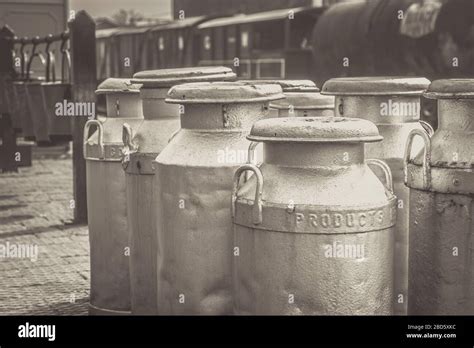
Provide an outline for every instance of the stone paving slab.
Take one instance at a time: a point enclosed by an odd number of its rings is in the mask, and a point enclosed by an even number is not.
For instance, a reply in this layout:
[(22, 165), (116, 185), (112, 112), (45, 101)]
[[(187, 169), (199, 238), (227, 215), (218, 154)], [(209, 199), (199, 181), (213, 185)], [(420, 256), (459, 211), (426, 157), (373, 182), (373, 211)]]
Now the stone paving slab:
[(46, 157), (41, 159), (34, 159), (32, 167), (19, 168), (19, 173), (0, 173), (0, 315), (86, 315), (89, 298), (90, 276), (89, 247), (87, 226), (77, 226), (69, 224), (73, 217), (73, 210), (69, 207), (72, 199), (72, 162), (70, 158), (61, 159)]

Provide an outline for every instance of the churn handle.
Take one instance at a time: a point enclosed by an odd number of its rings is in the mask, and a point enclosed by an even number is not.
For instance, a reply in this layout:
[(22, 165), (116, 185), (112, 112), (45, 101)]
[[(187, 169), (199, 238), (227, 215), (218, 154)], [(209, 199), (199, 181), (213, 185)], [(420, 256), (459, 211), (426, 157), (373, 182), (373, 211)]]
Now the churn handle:
[(384, 173), (387, 187), (392, 194), (394, 191), (393, 184), (393, 180), (391, 170), (387, 163), (379, 159), (367, 159), (365, 163), (370, 164), (377, 166), (382, 169), (383, 173)]
[(424, 142), (423, 167), (423, 180), (425, 189), (429, 189), (431, 185), (431, 168), (430, 164), (431, 156), (431, 139), (427, 131), (419, 129), (414, 129), (409, 133), (405, 149), (404, 160), (404, 180), (406, 185), (408, 181), (408, 171), (407, 167), (410, 160), (410, 156), (412, 148), (413, 141), (415, 136), (418, 135), (422, 138)]
[(432, 126), (428, 122), (421, 120), (419, 122), (421, 125), (426, 131), (430, 137), (433, 136), (434, 132), (434, 130)]
[(133, 132), (132, 128), (128, 123), (124, 123), (122, 129), (122, 139), (124, 146), (122, 150), (122, 166), (126, 169), (127, 166), (130, 161), (130, 159), (129, 155), (138, 151), (138, 147), (133, 141)]
[(104, 153), (103, 134), (104, 132), (102, 123), (97, 120), (91, 120), (87, 121), (84, 127), (83, 144), (83, 152), (86, 159), (87, 159), (87, 151), (86, 153), (87, 148), (89, 132), (91, 126), (94, 125), (97, 127), (98, 131), (99, 156), (100, 160), (104, 158)]
[(261, 143), (259, 142), (257, 142), (251, 141), (249, 146), (248, 151), (247, 163), (256, 165), (258, 164), (254, 163), (254, 156), (256, 147)]
[(253, 210), (253, 224), (257, 225), (262, 223), (262, 204), (263, 182), (263, 176), (259, 168), (252, 164), (246, 163), (248, 164), (241, 165), (236, 171), (234, 175), (233, 184), (232, 199), (231, 203), (232, 209), (232, 217), (234, 220), (235, 214), (235, 206), (237, 199), (237, 194), (239, 187), (239, 183), (240, 177), (243, 172), (250, 171), (254, 172), (257, 182), (254, 205)]
[[(255, 163), (254, 162), (255, 157), (254, 156), (256, 147), (260, 144), (259, 142), (255, 142), (251, 141), (248, 150), (247, 159), (247, 163), (257, 165), (259, 164)], [(247, 170), (244, 180), (246, 182), (249, 180), (250, 176), (250, 175)]]

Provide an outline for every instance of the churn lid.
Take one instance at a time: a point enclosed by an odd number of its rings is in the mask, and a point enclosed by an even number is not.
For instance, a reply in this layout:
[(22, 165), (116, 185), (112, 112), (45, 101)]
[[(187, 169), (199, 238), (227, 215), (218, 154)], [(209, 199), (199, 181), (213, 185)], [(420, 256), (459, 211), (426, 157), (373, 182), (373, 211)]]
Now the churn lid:
[(259, 142), (372, 142), (379, 141), (383, 139), (374, 123), (363, 119), (356, 118), (334, 117), (284, 117), (259, 120), (253, 126), (247, 139)]
[(141, 71), (133, 75), (132, 83), (138, 83), (143, 84), (143, 86), (147, 88), (160, 87), (170, 87), (174, 85), (193, 82), (214, 81), (232, 81), (236, 79), (236, 74), (228, 67), (217, 66), (213, 67), (191, 67), (185, 68), (165, 69)]
[(474, 98), (474, 79), (440, 79), (432, 82), (425, 94), (426, 98), (437, 99), (467, 99)]
[(313, 93), (298, 93), (294, 95), (286, 95), (285, 99), (278, 100), (270, 103), (270, 107), (276, 109), (288, 110), (291, 106), (295, 110), (321, 110), (334, 109), (335, 105), (335, 96), (323, 95), (314, 91)]
[(130, 79), (116, 78), (108, 78), (99, 85), (95, 93), (97, 94), (118, 93), (138, 93), (141, 86), (140, 84), (135, 84), (130, 81)]
[(238, 82), (250, 84), (276, 84), (280, 85), (284, 93), (289, 92), (319, 92), (319, 89), (313, 81), (309, 80), (239, 80)]
[(392, 95), (419, 96), (428, 88), (430, 82), (427, 78), (413, 77), (414, 78), (406, 77), (381, 76), (379, 77), (352, 77), (334, 78), (325, 82), (322, 88), (322, 94), (329, 95), (363, 96)]
[(203, 82), (199, 83), (191, 83), (173, 86), (169, 91), (165, 102), (177, 104), (194, 104), (199, 103), (208, 104), (217, 103), (215, 104), (264, 102), (280, 99), (285, 97), (280, 86), (275, 84), (250, 84), (238, 82)]

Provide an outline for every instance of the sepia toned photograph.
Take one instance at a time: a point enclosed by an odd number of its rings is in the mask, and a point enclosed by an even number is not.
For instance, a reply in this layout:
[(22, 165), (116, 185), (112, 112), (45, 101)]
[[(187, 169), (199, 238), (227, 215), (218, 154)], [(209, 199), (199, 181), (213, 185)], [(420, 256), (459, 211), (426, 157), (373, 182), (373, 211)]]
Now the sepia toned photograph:
[[(296, 324), (300, 317), (330, 326), (328, 320), (352, 320), (361, 326), (364, 319), (384, 327), (359, 339), (377, 334), (394, 344), (473, 343), (474, 293), (474, 0), (0, 0), (0, 322), (13, 320), (15, 343), (58, 342), (61, 324), (72, 329), (69, 316), (98, 329), (96, 323), (158, 327), (158, 323), (200, 325), (207, 319), (224, 326), (224, 320), (238, 320), (239, 325), (276, 320)], [(61, 340), (71, 338), (63, 330)]]

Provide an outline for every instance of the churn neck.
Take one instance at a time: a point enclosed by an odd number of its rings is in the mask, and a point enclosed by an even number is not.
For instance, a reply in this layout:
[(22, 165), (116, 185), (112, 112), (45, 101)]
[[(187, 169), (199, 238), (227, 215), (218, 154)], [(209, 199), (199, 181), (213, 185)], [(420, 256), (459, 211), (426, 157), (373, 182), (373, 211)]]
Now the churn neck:
[(181, 124), (182, 129), (217, 130), (225, 130), (248, 131), (254, 122), (263, 118), (269, 114), (269, 102), (275, 100), (284, 98), (281, 87), (275, 84), (267, 84), (263, 85), (233, 82), (209, 82), (205, 83), (191, 83), (175, 86), (170, 89), (166, 101), (171, 104), (180, 104)]
[(440, 99), (438, 102), (438, 128), (454, 131), (474, 132), (474, 99)]
[(364, 162), (364, 143), (382, 140), (377, 128), (372, 122), (360, 119), (339, 117), (320, 117), (298, 118), (288, 118), (265, 119), (255, 123), (248, 137), (251, 141), (264, 143), (265, 163), (291, 167), (307, 168), (326, 167), (346, 167)]
[(377, 124), (395, 124), (415, 122), (419, 121), (421, 105), (420, 100), (423, 93), (429, 86), (430, 81), (424, 78), (389, 77), (385, 76), (379, 77), (356, 77), (336, 78), (328, 80), (323, 86), (322, 91), (322, 95), (336, 95), (335, 112), (336, 116), (363, 118)]
[(139, 93), (109, 93), (106, 95), (107, 111), (107, 118), (143, 118), (141, 107), (141, 103)]
[(347, 167), (364, 163), (365, 158), (364, 151), (364, 143), (359, 142), (351, 143), (340, 142), (328, 143), (296, 143), (274, 142), (264, 142), (264, 153), (265, 163), (281, 166), (289, 167), (308, 168), (335, 167)]
[(179, 106), (179, 110), (181, 119), (181, 128), (185, 129), (206, 130), (249, 131), (254, 123), (259, 120), (268, 116), (269, 112), (268, 103), (242, 103), (220, 104), (212, 103), (214, 104), (183, 104)]
[(170, 105), (165, 102), (168, 90), (173, 86), (193, 82), (235, 80), (236, 76), (230, 68), (219, 66), (211, 67), (195, 67), (149, 70), (136, 73), (131, 81), (143, 85), (140, 91), (143, 103), (144, 118), (148, 120), (179, 117), (179, 109), (178, 105)]
[(143, 115), (145, 120), (165, 119), (170, 118), (177, 118), (180, 114), (178, 105), (169, 104), (165, 101), (169, 87), (160, 87), (146, 88), (142, 87), (140, 90), (140, 96), (142, 101)]
[(377, 124), (395, 124), (415, 122), (419, 121), (421, 106), (419, 96), (364, 96), (348, 95), (346, 96), (336, 96), (335, 107), (335, 112), (336, 116), (349, 117), (359, 117), (368, 120)]
[(107, 118), (143, 118), (140, 102), (139, 90), (142, 85), (132, 83), (130, 79), (118, 78), (108, 78), (99, 85), (95, 93), (98, 95), (105, 95), (107, 111)]
[(434, 81), (429, 87), (425, 94), (426, 98), (437, 99), (438, 103), (438, 128), (451, 131), (468, 132), (474, 132), (474, 79), (443, 79)]

